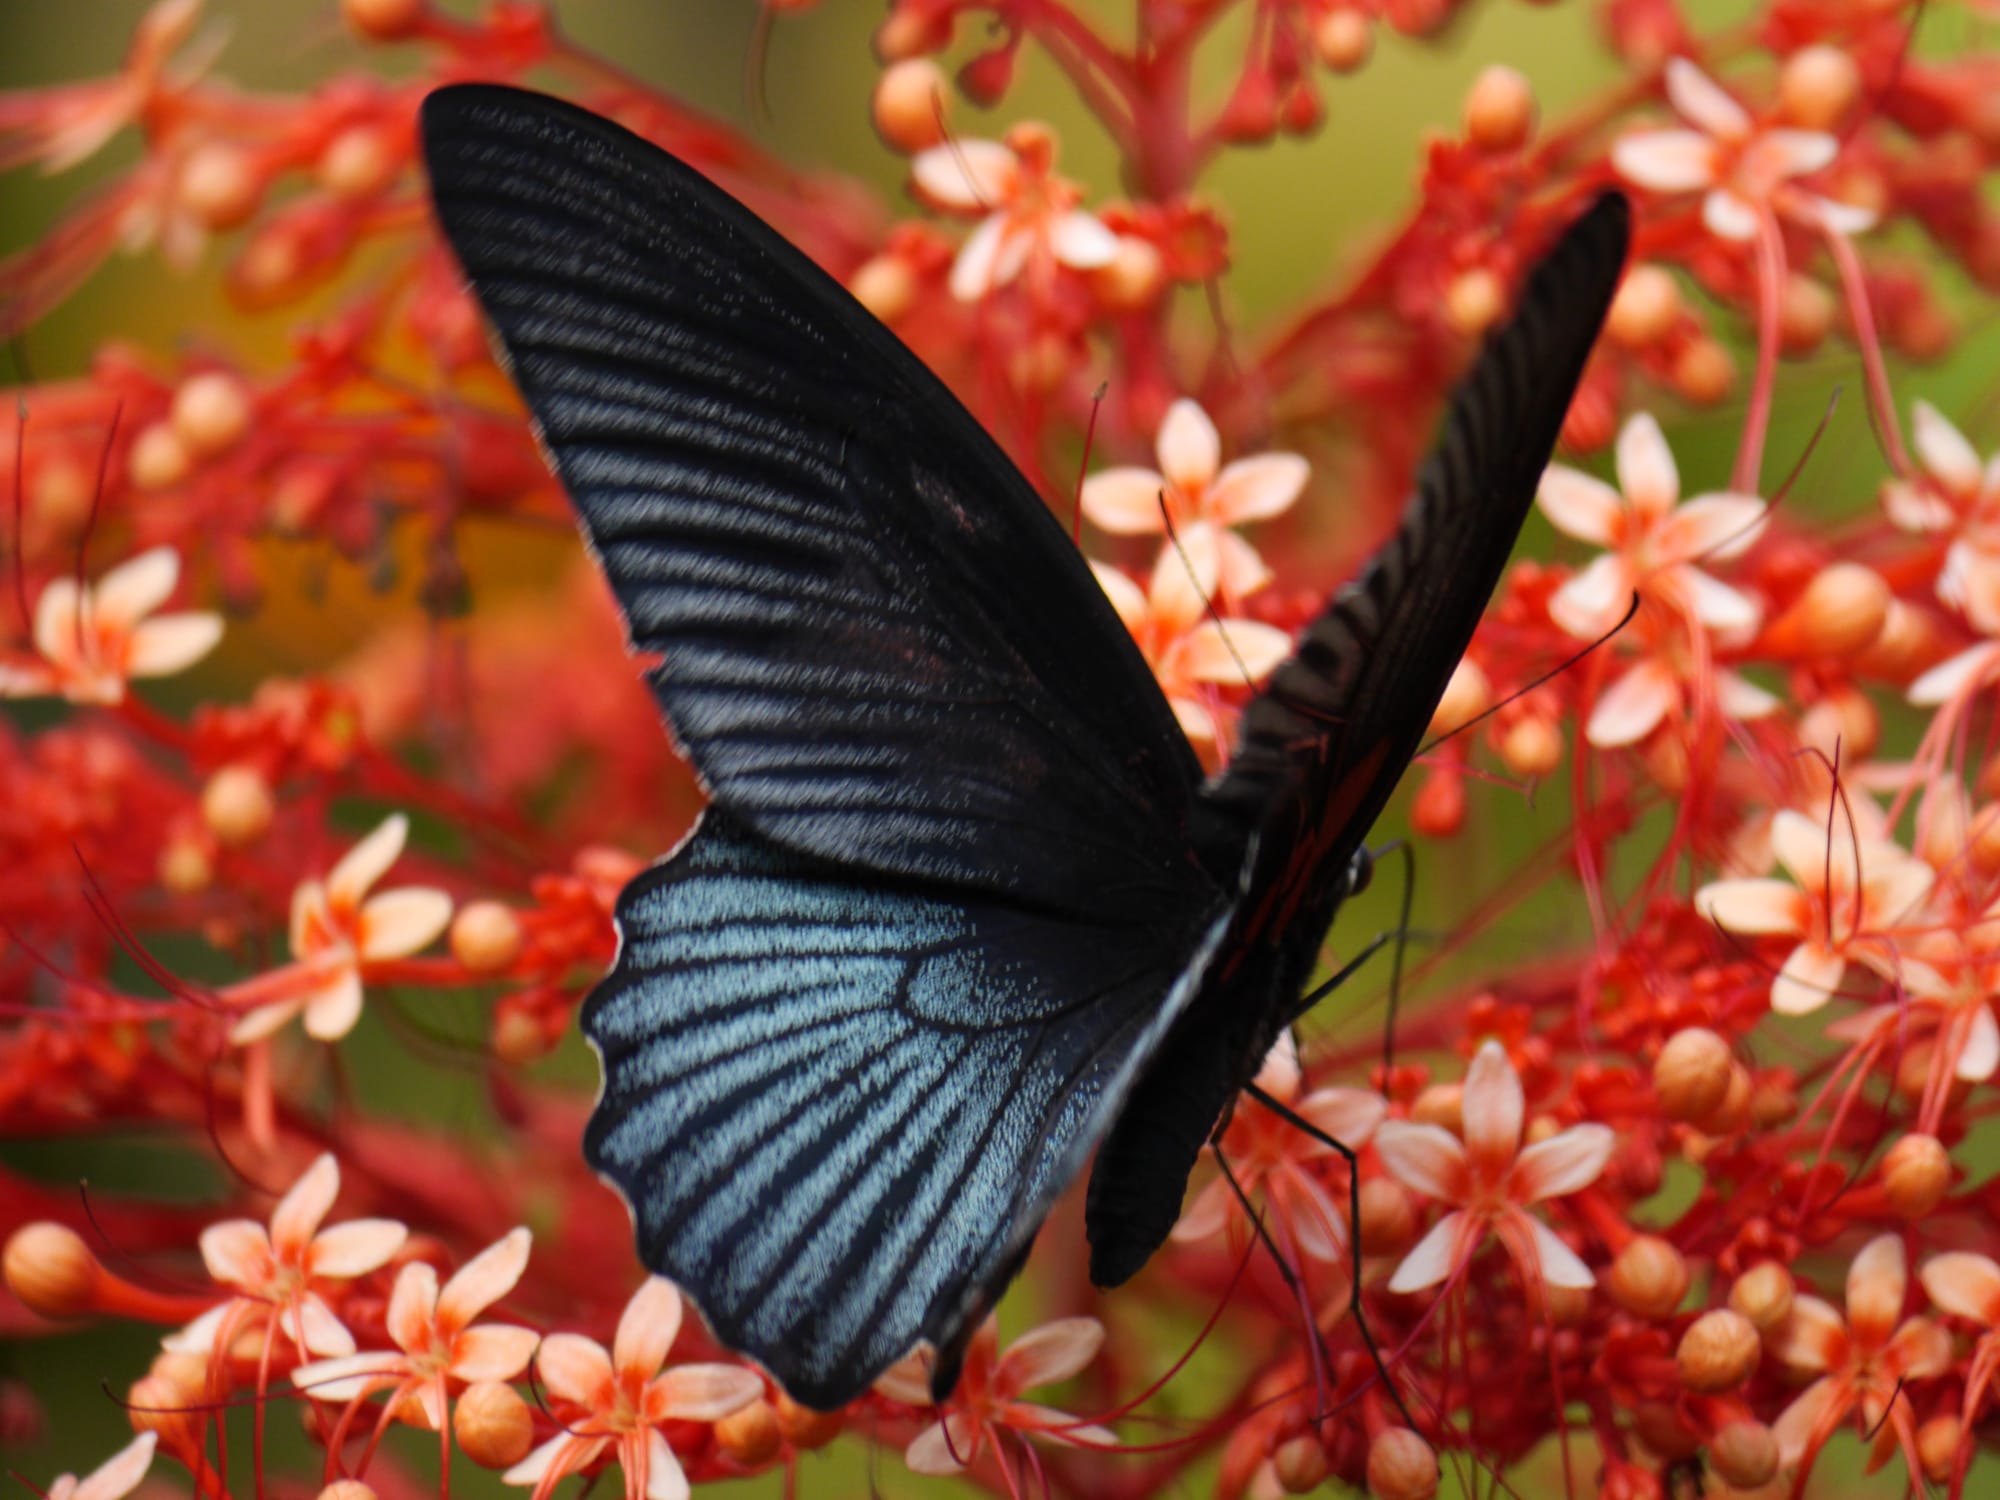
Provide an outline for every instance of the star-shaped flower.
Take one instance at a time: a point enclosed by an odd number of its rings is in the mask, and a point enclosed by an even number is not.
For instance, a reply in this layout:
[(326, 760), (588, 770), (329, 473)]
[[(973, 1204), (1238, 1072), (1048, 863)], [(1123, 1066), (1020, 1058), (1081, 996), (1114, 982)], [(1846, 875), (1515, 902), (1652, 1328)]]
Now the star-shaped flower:
[(1952, 534), (1936, 584), (1938, 597), (1961, 611), (1972, 626), (1986, 636), (2000, 636), (2000, 452), (1983, 462), (1959, 429), (1927, 402), (1917, 401), (1913, 413), (1913, 438), (1923, 477), (1916, 482), (1894, 479), (1883, 487), (1883, 505), (1892, 522), (1907, 531)]
[(162, 1342), (170, 1352), (224, 1355), (249, 1317), (267, 1310), (301, 1354), (348, 1355), (355, 1351), (354, 1339), (320, 1295), (324, 1284), (362, 1276), (386, 1264), (402, 1246), (409, 1233), (403, 1224), (389, 1219), (357, 1219), (322, 1230), (320, 1226), (338, 1196), (340, 1179), (337, 1160), (329, 1153), (319, 1156), (274, 1208), (268, 1228), (245, 1218), (211, 1225), (198, 1237), (202, 1258), (212, 1277), (239, 1293)]
[(1419, 1192), (1454, 1206), (1403, 1259), (1389, 1282), (1390, 1292), (1407, 1293), (1433, 1286), (1460, 1271), (1489, 1230), (1499, 1236), (1527, 1282), (1574, 1288), (1593, 1286), (1595, 1277), (1574, 1252), (1527, 1209), (1528, 1205), (1577, 1192), (1599, 1177), (1615, 1145), (1614, 1131), (1600, 1123), (1579, 1124), (1522, 1149), (1524, 1093), (1504, 1046), (1491, 1038), (1482, 1044), (1469, 1067), (1462, 1095), (1463, 1142), (1439, 1125), (1390, 1120), (1378, 1127), (1374, 1147), (1389, 1172)]
[(1665, 76), (1668, 98), (1677, 112), (1695, 128), (1635, 132), (1615, 143), (1611, 158), (1617, 170), (1636, 185), (1661, 193), (1703, 191), (1702, 221), (1718, 237), (1740, 241), (1755, 238), (1760, 218), (1775, 210), (1839, 234), (1861, 234), (1876, 222), (1870, 211), (1832, 201), (1793, 186), (1792, 180), (1817, 173), (1835, 161), (1841, 145), (1836, 137), (1825, 132), (1760, 126), (1741, 105), (1690, 61), (1677, 57), (1668, 63)]
[(453, 1383), (511, 1380), (526, 1368), (540, 1338), (533, 1330), (511, 1325), (474, 1323), (476, 1316), (513, 1289), (527, 1266), (531, 1232), (517, 1228), (466, 1263), (440, 1288), (435, 1267), (415, 1260), (400, 1268), (386, 1314), (386, 1329), (400, 1352), (368, 1351), (306, 1365), (294, 1372), (293, 1384), (313, 1397), (333, 1401), (353, 1401), (389, 1389), (391, 1409), (407, 1422), (441, 1431)]
[[(1059, 1410), (1017, 1399), (1023, 1391), (1069, 1379), (1090, 1365), (1103, 1345), (1104, 1329), (1094, 1318), (1075, 1317), (1055, 1320), (1028, 1332), (999, 1354), (996, 1321), (989, 1317), (971, 1341), (958, 1382), (938, 1421), (916, 1436), (906, 1451), (906, 1462), (914, 1472), (931, 1475), (956, 1474), (973, 1464), (986, 1441), (1007, 1430), (1065, 1441), (1110, 1445), (1116, 1436), (1103, 1427), (1086, 1424)], [(888, 1371), (876, 1383), (877, 1391), (912, 1406), (930, 1406), (930, 1355), (920, 1348)]]
[(240, 1045), (263, 1039), (303, 1012), (306, 1033), (327, 1042), (345, 1036), (359, 1018), (363, 999), (362, 968), (367, 963), (407, 956), (432, 943), (451, 921), (452, 903), (447, 893), (427, 887), (402, 887), (370, 897), (368, 891), (398, 859), (408, 836), (408, 819), (396, 813), (355, 846), (337, 863), (324, 882), (309, 878), (294, 890), (289, 941), (295, 963), (225, 992), (231, 999), (258, 1001), (232, 1027), (231, 1040)]
[(1214, 530), (1220, 559), (1219, 590), (1223, 601), (1238, 600), (1266, 584), (1272, 575), (1254, 549), (1230, 528), (1282, 514), (1296, 502), (1310, 474), (1308, 462), (1296, 453), (1266, 452), (1222, 465), (1220, 435), (1200, 405), (1183, 397), (1170, 405), (1156, 436), (1157, 471), (1134, 466), (1108, 469), (1085, 480), (1080, 496), (1083, 513), (1101, 529), (1116, 534), (1160, 534), (1170, 526), (1184, 541), (1194, 529)]
[(912, 160), (912, 176), (919, 192), (938, 207), (984, 217), (960, 251), (949, 278), (950, 291), (959, 301), (976, 301), (1038, 266), (1044, 273), (1058, 265), (1086, 271), (1109, 265), (1119, 253), (1118, 238), (1101, 220), (1077, 207), (1081, 194), (1074, 184), (1054, 174), (1055, 138), (1045, 126), (1021, 123), (1008, 132), (1005, 143), (973, 139), (948, 142), (921, 152)]
[(60, 695), (73, 702), (112, 705), (123, 701), (129, 680), (172, 675), (199, 660), (215, 647), (222, 634), (222, 617), (206, 611), (156, 615), (178, 584), (181, 560), (171, 548), (161, 546), (110, 569), (93, 585), (79, 586), (74, 578), (62, 577), (47, 582), (36, 601), (32, 632), (37, 659), (0, 663), (0, 697)]
[(1934, 1257), (1920, 1269), (1919, 1278), (1932, 1302), (1941, 1310), (1978, 1325), (1982, 1331), (1973, 1348), (1971, 1361), (1966, 1373), (1963, 1412), (1965, 1426), (1969, 1430), (2000, 1370), (2000, 1266), (1987, 1256), (1970, 1252), (1950, 1252)]
[(555, 1403), (562, 1430), (503, 1474), (504, 1483), (533, 1486), (533, 1500), (544, 1500), (557, 1483), (613, 1452), (626, 1477), (626, 1495), (651, 1500), (687, 1500), (689, 1485), (662, 1427), (677, 1422), (713, 1423), (764, 1395), (764, 1381), (750, 1369), (722, 1364), (664, 1365), (683, 1321), (681, 1296), (670, 1282), (653, 1276), (633, 1295), (618, 1323), (612, 1352), (580, 1334), (554, 1333), (543, 1339), (534, 1364)]

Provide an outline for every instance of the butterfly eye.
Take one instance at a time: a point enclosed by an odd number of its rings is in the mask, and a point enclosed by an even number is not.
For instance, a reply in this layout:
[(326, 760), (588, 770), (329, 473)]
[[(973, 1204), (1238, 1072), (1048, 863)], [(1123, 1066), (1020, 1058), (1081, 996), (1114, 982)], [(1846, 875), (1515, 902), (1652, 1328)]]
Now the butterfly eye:
[(1345, 884), (1347, 897), (1351, 898), (1365, 892), (1372, 882), (1375, 868), (1375, 857), (1365, 846), (1355, 849), (1347, 871)]

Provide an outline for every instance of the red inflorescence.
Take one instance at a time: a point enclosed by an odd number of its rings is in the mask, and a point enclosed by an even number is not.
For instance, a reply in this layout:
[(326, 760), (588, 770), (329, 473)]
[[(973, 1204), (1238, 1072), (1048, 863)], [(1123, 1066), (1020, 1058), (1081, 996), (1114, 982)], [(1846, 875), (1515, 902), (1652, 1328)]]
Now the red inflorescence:
[[(875, 35), (881, 80), (855, 103), (909, 170), (907, 203), (806, 173), (568, 39), (543, 4), (494, 0), (472, 19), (419, 0), (342, 0), (346, 27), (394, 63), (286, 96), (216, 82), (201, 0), (157, 0), (110, 77), (0, 94), (0, 166), (64, 172), (135, 132), (138, 155), (0, 267), (0, 338), (27, 330), (122, 247), (185, 271), (212, 244), (245, 318), (292, 318), (288, 359), (115, 344), (9, 402), (0, 696), (38, 705), (0, 722), (0, 1139), (153, 1137), (224, 1165), (243, 1190), (226, 1210), (65, 1191), (0, 1167), (1, 1333), (26, 1340), (90, 1318), (156, 1326), (160, 1351), (123, 1374), (134, 1442), (115, 1454), (58, 1452), (51, 1500), (117, 1500), (172, 1462), (207, 1500), (263, 1491), (270, 1408), (303, 1414), (329, 1498), (448, 1489), (454, 1452), (538, 1497), (616, 1468), (628, 1497), (777, 1471), (838, 1440), (990, 1490), (1104, 1496), (1301, 1493), (1330, 1480), (1421, 1500), (1444, 1474), (1533, 1495), (1842, 1494), (1865, 1465), (1959, 1496), (1991, 1488), (2000, 1351), (2000, 1206), (1972, 1140), (2000, 1071), (2000, 440), (1979, 403), (1941, 411), (1910, 364), (1948, 352), (2000, 279), (1994, 5), (1976, 0), (1766, 0), (1712, 33), (1671, 0), (1572, 5), (1619, 73), (1572, 109), (1544, 109), (1532, 71), (1491, 63), (1410, 166), (1415, 203), (1344, 275), (1252, 337), (1225, 326), (1230, 215), (1201, 192), (1218, 156), (1348, 121), (1342, 83), (1382, 50), (1423, 58), (1471, 0), (1139, 0), (1122, 26), (1065, 0), (893, 0)], [(723, 1348), (632, 1257), (623, 1209), (582, 1164), (588, 1085), (547, 1060), (616, 951), (615, 896), (696, 812), (594, 571), (540, 563), (568, 516), (426, 211), (414, 111), (433, 85), (472, 78), (552, 86), (686, 157), (806, 249), (953, 385), (1078, 534), (1203, 759), (1226, 761), (1243, 702), (1400, 504), (1445, 390), (1557, 225), (1609, 183), (1635, 198), (1636, 250), (1539, 497), (1563, 560), (1515, 565), (1440, 706), (1408, 819), (1440, 886), (1453, 963), (1405, 965), (1391, 1061), (1351, 1024), (1279, 1044), (1259, 1078), (1265, 1093), (1355, 1149), (1351, 1160), (1246, 1102), (1224, 1122), (1171, 1244), (1135, 1288), (1100, 1296), (1064, 1254), (1033, 1261), (1039, 1328), (974, 1340), (959, 1387), (933, 1408), (921, 1353), (841, 1413), (809, 1412)], [(1773, 412), (1825, 403), (1828, 350), (1853, 355), (1876, 441), (1836, 460), (1872, 477), (1881, 511), (1828, 524), (1810, 501), (1824, 464), (1770, 450)], [(1117, 153), (1122, 200), (1062, 164), (1058, 131), (1014, 111), (1024, 75), (1061, 77)], [(289, 593), (350, 591), (357, 571), (374, 590), (339, 647), (297, 652)], [(488, 1107), (414, 1123), (369, 1074), (479, 1080)], [(1655, 418), (1684, 403), (1728, 436), (1728, 482), (1683, 496), (1691, 439)], [(30, 1378), (0, 1383), (0, 1432), (24, 1448), (63, 1427)], [(418, 1476), (384, 1435), (400, 1424), (435, 1437), (436, 1472)], [(1536, 849), (1490, 836), (1538, 784)], [(762, 0), (757, 46), (815, 9), (810, 0)], [(986, 141), (953, 125), (959, 99), (996, 113)], [(1571, 935), (1509, 956), (1503, 939), (1549, 925)]]

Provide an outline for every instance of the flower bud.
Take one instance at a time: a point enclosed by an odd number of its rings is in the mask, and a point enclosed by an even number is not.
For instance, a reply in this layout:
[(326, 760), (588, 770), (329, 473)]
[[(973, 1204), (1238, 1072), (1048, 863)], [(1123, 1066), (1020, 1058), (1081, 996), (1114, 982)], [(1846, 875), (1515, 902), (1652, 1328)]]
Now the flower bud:
[(1991, 875), (2000, 871), (2000, 803), (1988, 801), (1976, 808), (1971, 820), (1970, 851), (1974, 865), (1982, 874)]
[(1943, 1414), (1932, 1418), (1921, 1425), (1916, 1433), (1916, 1446), (1919, 1463), (1926, 1478), (1936, 1485), (1945, 1485), (1950, 1479), (1963, 1435), (1962, 1423), (1957, 1415)]
[(32, 1311), (51, 1320), (82, 1317), (95, 1309), (99, 1264), (81, 1237), (68, 1227), (45, 1220), (24, 1225), (9, 1238), (0, 1259), (0, 1276), (17, 1300)]
[(1701, 1125), (1722, 1107), (1728, 1092), (1733, 1059), (1729, 1045), (1719, 1034), (1703, 1027), (1687, 1027), (1667, 1039), (1653, 1065), (1653, 1082), (1662, 1112), (1672, 1121)]
[(1857, 563), (1832, 563), (1814, 576), (1799, 596), (1764, 632), (1758, 647), (1772, 654), (1792, 656), (1846, 656), (1866, 649), (1881, 635), (1893, 597), (1887, 584), (1872, 569)]
[(1376, 1500), (1428, 1500), (1438, 1492), (1439, 1468), (1436, 1454), (1419, 1434), (1405, 1427), (1388, 1427), (1374, 1435), (1369, 1445), (1366, 1463), (1367, 1492)]
[(213, 864), (206, 842), (197, 834), (182, 831), (170, 836), (162, 848), (157, 862), (156, 873), (161, 887), (176, 895), (191, 895), (206, 889), (212, 882), (214, 873)]
[(1914, 1220), (1930, 1214), (1948, 1191), (1951, 1180), (1951, 1165), (1945, 1148), (1934, 1135), (1913, 1133), (1901, 1138), (1886, 1152), (1880, 1165), (1882, 1183), (1889, 1205), (1902, 1217)]
[(1286, 1494), (1306, 1494), (1319, 1487), (1327, 1478), (1330, 1467), (1323, 1444), (1315, 1434), (1308, 1432), (1290, 1437), (1276, 1446), (1271, 1456), (1273, 1471), (1280, 1487)]
[(874, 33), (872, 44), (877, 57), (887, 62), (915, 57), (944, 49), (951, 42), (951, 13), (941, 8), (914, 8), (897, 6)]
[(320, 185), (336, 196), (352, 201), (375, 197), (391, 185), (403, 163), (394, 139), (382, 128), (358, 124), (339, 132), (328, 142), (314, 167)]
[(1879, 742), (1881, 716), (1867, 696), (1849, 687), (1836, 687), (1806, 711), (1799, 722), (1800, 744), (1820, 751), (1831, 762), (1837, 749), (1842, 764), (1868, 759)]
[(201, 805), (204, 821), (220, 842), (227, 846), (239, 847), (252, 843), (268, 830), (274, 814), (275, 804), (269, 783), (260, 771), (249, 765), (224, 766), (211, 777), (202, 792)]
[(1522, 777), (1537, 778), (1551, 774), (1561, 765), (1565, 741), (1558, 726), (1547, 718), (1532, 714), (1518, 719), (1507, 730), (1499, 745), (1500, 757), (1509, 770)]
[(1134, 235), (1120, 235), (1113, 259), (1104, 266), (1094, 268), (1088, 273), (1092, 288), (1100, 304), (1109, 311), (1120, 312), (1138, 311), (1152, 305), (1168, 284), (1164, 258), (1151, 241)]
[(1312, 42), (1315, 53), (1326, 67), (1335, 72), (1348, 73), (1360, 68), (1372, 53), (1373, 31), (1369, 16), (1357, 9), (1340, 8), (1322, 15), (1313, 27)]
[(759, 1398), (716, 1422), (714, 1430), (718, 1444), (732, 1460), (747, 1467), (761, 1466), (777, 1456), (783, 1441), (777, 1412), (769, 1402)]
[(1362, 1181), (1359, 1191), (1360, 1242), (1365, 1254), (1373, 1256), (1399, 1254), (1415, 1240), (1417, 1225), (1415, 1207), (1409, 1192), (1398, 1181), (1384, 1176)]
[(1454, 331), (1468, 337), (1476, 337), (1492, 326), (1506, 312), (1506, 291), (1498, 275), (1488, 267), (1476, 266), (1458, 273), (1446, 286), (1444, 305), (1446, 320)]
[(127, 1416), (135, 1432), (156, 1432), (162, 1446), (170, 1451), (188, 1452), (198, 1445), (203, 1415), (198, 1415), (192, 1402), (174, 1381), (155, 1373), (142, 1378), (130, 1387), (126, 1400)]
[(376, 1491), (363, 1481), (351, 1478), (342, 1478), (329, 1483), (318, 1492), (317, 1500), (377, 1500)]
[(134, 438), (128, 457), (128, 474), (134, 486), (143, 491), (169, 488), (180, 483), (188, 476), (191, 466), (188, 450), (170, 422), (161, 421), (144, 428)]
[(1749, 1102), (1750, 1124), (1761, 1130), (1775, 1129), (1791, 1120), (1797, 1113), (1796, 1075), (1789, 1068), (1773, 1067), (1761, 1071), (1755, 1078)]
[(1464, 775), (1455, 768), (1438, 766), (1426, 774), (1412, 802), (1410, 816), (1412, 829), (1420, 835), (1431, 838), (1449, 838), (1463, 829), (1467, 807)]
[(1427, 733), (1432, 737), (1460, 730), (1491, 707), (1493, 694), (1490, 679), (1478, 663), (1470, 657), (1463, 657), (1457, 664), (1432, 715)]
[(496, 1381), (481, 1381), (469, 1385), (456, 1401), (452, 1429), (463, 1452), (475, 1463), (490, 1469), (506, 1468), (520, 1461), (533, 1445), (534, 1419), (527, 1405), (511, 1385)]
[(1412, 1103), (1410, 1117), (1414, 1123), (1437, 1125), (1456, 1134), (1462, 1132), (1462, 1086), (1455, 1083), (1433, 1084), (1424, 1089)]
[(1684, 1257), (1670, 1242), (1655, 1236), (1639, 1235), (1627, 1243), (1615, 1257), (1607, 1278), (1607, 1290), (1619, 1304), (1640, 1317), (1664, 1318), (1674, 1313), (1687, 1293), (1690, 1277)]
[(1684, 398), (1697, 405), (1714, 405), (1727, 398), (1736, 383), (1735, 361), (1726, 348), (1712, 337), (1702, 336), (1690, 340), (1674, 361), (1671, 376), (1674, 387)]
[(1499, 152), (1515, 150), (1527, 142), (1536, 124), (1537, 103), (1529, 79), (1513, 68), (1497, 64), (1486, 67), (1475, 80), (1465, 100), (1463, 116), (1467, 138), (1482, 151)]
[(1754, 1489), (1767, 1483), (1776, 1475), (1780, 1459), (1780, 1449), (1774, 1433), (1763, 1423), (1746, 1418), (1731, 1422), (1716, 1433), (1709, 1446), (1709, 1465), (1727, 1484), (1744, 1489)]
[(213, 140), (193, 148), (181, 166), (177, 184), (181, 204), (210, 231), (224, 231), (236, 228), (251, 219), (261, 201), (266, 183), (251, 153), (236, 144)]
[(1684, 1461), (1700, 1451), (1701, 1439), (1684, 1418), (1675, 1404), (1661, 1401), (1642, 1401), (1633, 1407), (1631, 1414), (1634, 1433), (1651, 1453), (1671, 1461)]
[(814, 1450), (825, 1446), (838, 1436), (842, 1428), (842, 1418), (839, 1412), (821, 1413), (799, 1405), (782, 1392), (778, 1392), (774, 1401), (780, 1432), (793, 1447), (802, 1450)]
[(428, 0), (341, 0), (341, 12), (349, 27), (364, 39), (380, 42), (405, 39), (416, 33), (427, 19), (429, 11)]
[(202, 457), (214, 456), (235, 444), (249, 428), (253, 414), (250, 395), (242, 379), (221, 370), (196, 375), (183, 382), (175, 394), (170, 415), (174, 432), (191, 455)]
[(1663, 337), (1675, 326), (1680, 314), (1681, 300), (1678, 284), (1670, 272), (1655, 263), (1639, 263), (1626, 273), (1615, 295), (1606, 319), (1606, 330), (1615, 341), (1629, 348), (1645, 348)]
[(1803, 48), (1786, 61), (1779, 76), (1779, 104), (1787, 120), (1806, 130), (1833, 131), (1838, 127), (1861, 93), (1862, 80), (1858, 64), (1848, 52), (1830, 45), (1818, 44)]
[(911, 155), (938, 144), (946, 138), (945, 108), (948, 95), (946, 78), (941, 68), (928, 57), (918, 56), (892, 62), (878, 79), (871, 101), (871, 117), (877, 133), (891, 150)]
[(907, 312), (916, 297), (917, 283), (915, 274), (904, 258), (886, 253), (877, 255), (862, 263), (854, 272), (849, 283), (849, 291), (873, 316), (886, 323), (893, 322)]
[(1677, 1350), (1676, 1361), (1681, 1383), (1696, 1394), (1715, 1395), (1738, 1388), (1754, 1374), (1761, 1356), (1761, 1341), (1756, 1327), (1742, 1313), (1725, 1308), (1712, 1310), (1701, 1315), (1684, 1331)]
[(1928, 611), (1911, 605), (1900, 599), (1891, 599), (1882, 628), (1874, 641), (1857, 656), (1851, 665), (1856, 674), (1883, 678), (1896, 683), (1906, 683), (1918, 673), (1943, 657), (1943, 643), (1937, 623)]
[(1727, 1136), (1737, 1134), (1751, 1123), (1755, 1084), (1748, 1070), (1741, 1062), (1731, 1061), (1728, 1084), (1722, 1103), (1715, 1111), (1701, 1122), (1700, 1129), (1712, 1136)]
[(553, 1050), (559, 1038), (550, 1034), (550, 1028), (535, 1008), (519, 1002), (519, 997), (507, 996), (495, 1009), (489, 1043), (495, 1057), (511, 1066), (524, 1067), (540, 1060)]
[(475, 973), (494, 973), (506, 969), (518, 956), (524, 943), (521, 924), (513, 911), (502, 903), (491, 901), (474, 901), (459, 909), (450, 926), (449, 945), (454, 957), (466, 968)]
[(1794, 272), (1787, 276), (1780, 298), (1780, 329), (1783, 348), (1790, 354), (1810, 353), (1822, 343), (1832, 328), (1836, 312), (1836, 301), (1831, 291), (1819, 281), (1805, 274)]
[(1764, 1261), (1750, 1268), (1737, 1277), (1729, 1290), (1729, 1306), (1744, 1317), (1760, 1332), (1769, 1332), (1790, 1316), (1796, 1287), (1789, 1269), (1779, 1261)]
[(1548, 1322), (1557, 1327), (1573, 1327), (1582, 1323), (1589, 1316), (1593, 1288), (1588, 1286), (1581, 1287), (1565, 1286), (1543, 1283), (1537, 1295), (1537, 1306), (1532, 1310), (1535, 1317), (1546, 1316)]

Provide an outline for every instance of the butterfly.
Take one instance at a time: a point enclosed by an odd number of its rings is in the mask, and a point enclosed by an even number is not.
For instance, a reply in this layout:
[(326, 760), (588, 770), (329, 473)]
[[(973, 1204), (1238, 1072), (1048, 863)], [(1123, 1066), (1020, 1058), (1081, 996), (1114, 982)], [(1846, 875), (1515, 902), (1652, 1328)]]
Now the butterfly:
[(1313, 624), (1243, 715), (1234, 758), (1208, 781), (1142, 657), (1068, 536), (1017, 469), (944, 385), (834, 280), (694, 169), (610, 122), (554, 98), (465, 84), (429, 95), (421, 127), (435, 209), (610, 584), (665, 718), (711, 799), (693, 833), (621, 894), (619, 958), (582, 1011), (604, 1073), (584, 1152), (630, 1206), (641, 1259), (689, 1293), (723, 1343), (758, 1360), (803, 1404), (834, 1409), (922, 1341), (934, 1348), (933, 1390), (949, 1391), (971, 1336), (1020, 1266), (1050, 1207), (1095, 1155), (1085, 1208), (1093, 1280), (1108, 1287), (1129, 1278), (1167, 1237), (1203, 1142), (1296, 1014), (1364, 837), (1412, 756), (1510, 553), (1624, 263), (1629, 211), (1614, 194), (1587, 210), (1528, 279), (1519, 310), (1458, 391), (1398, 531)]

